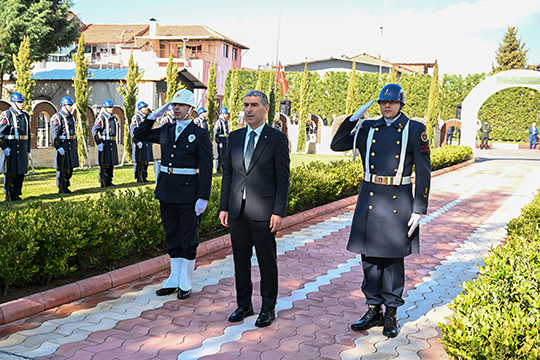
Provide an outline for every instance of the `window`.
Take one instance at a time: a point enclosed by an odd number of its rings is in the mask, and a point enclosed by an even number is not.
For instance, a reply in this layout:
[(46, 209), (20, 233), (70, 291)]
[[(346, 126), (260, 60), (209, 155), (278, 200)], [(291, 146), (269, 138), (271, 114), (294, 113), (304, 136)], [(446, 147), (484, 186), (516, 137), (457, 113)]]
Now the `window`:
[(40, 148), (45, 147), (49, 147), (51, 143), (49, 129), (49, 125), (48, 120), (45, 115), (46, 114), (42, 112), (38, 114), (37, 123), (37, 147)]
[(228, 44), (224, 44), (223, 49), (223, 57), (228, 58), (228, 52), (229, 46)]
[(233, 48), (232, 51), (232, 61), (237, 61), (237, 50), (238, 50), (237, 48)]

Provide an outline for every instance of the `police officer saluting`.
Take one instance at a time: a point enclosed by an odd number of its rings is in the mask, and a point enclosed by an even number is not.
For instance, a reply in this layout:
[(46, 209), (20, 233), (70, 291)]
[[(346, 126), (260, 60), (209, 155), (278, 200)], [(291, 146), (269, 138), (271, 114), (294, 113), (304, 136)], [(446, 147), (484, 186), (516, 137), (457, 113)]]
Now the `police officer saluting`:
[(153, 155), (153, 151), (151, 143), (141, 141), (135, 137), (134, 132), (146, 118), (151, 113), (148, 106), (143, 100), (137, 104), (138, 112), (133, 116), (130, 131), (133, 142), (133, 149), (132, 153), (134, 165), (135, 179), (140, 183), (148, 182), (147, 178), (148, 174), (148, 163), (154, 160)]
[[(348, 250), (362, 255), (362, 265), (364, 273), (362, 288), (369, 309), (362, 318), (350, 327), (354, 330), (366, 330), (376, 326), (383, 326), (383, 335), (394, 338), (398, 333), (396, 313), (398, 307), (404, 304), (402, 296), (405, 280), (404, 257), (411, 254), (419, 254), (419, 224), (421, 216), (427, 212), (431, 174), (430, 150), (425, 126), (406, 117), (401, 111), (405, 103), (404, 91), (398, 84), (388, 84), (381, 90), (378, 99), (382, 115), (381, 119), (361, 121), (357, 126), (358, 121), (373, 101), (363, 106), (354, 114), (344, 120), (332, 140), (331, 147), (333, 151), (344, 151), (359, 148), (364, 166), (364, 179), (361, 186), (349, 237)], [(415, 188), (411, 178), (413, 166), (415, 166)], [(385, 305), (386, 311), (383, 315), (382, 305)]]
[(4, 192), (8, 201), (12, 201), (21, 200), (23, 180), (28, 168), (28, 155), (30, 152), (30, 115), (23, 110), (25, 99), (21, 93), (16, 92), (11, 95), (10, 99), (12, 106), (0, 114), (0, 147), (2, 151), (0, 153), (0, 173), (4, 173)]
[(51, 117), (51, 134), (54, 146), (56, 150), (55, 161), (55, 167), (57, 170), (57, 186), (60, 193), (73, 193), (69, 190), (70, 182), (74, 168), (79, 166), (78, 153), (78, 148), (76, 136), (76, 123), (72, 113), (74, 101), (69, 97), (63, 97), (61, 100), (61, 110)]
[(228, 118), (229, 112), (226, 107), (222, 107), (220, 111), (220, 117), (216, 121), (214, 125), (214, 139), (216, 143), (215, 153), (216, 163), (216, 172), (221, 173), (223, 169), (223, 165), (228, 143), (229, 129)]
[(199, 217), (204, 211), (210, 196), (212, 179), (212, 148), (209, 132), (195, 125), (190, 118), (191, 111), (195, 106), (195, 98), (191, 91), (183, 89), (175, 93), (171, 102), (176, 120), (174, 124), (167, 123), (156, 129), (152, 129), (155, 119), (163, 114), (167, 108), (166, 104), (149, 115), (133, 133), (138, 140), (161, 144), (161, 162), (160, 171), (157, 175), (157, 183), (154, 196), (159, 200), (161, 215), (170, 261), (171, 273), (161, 289), (156, 292), (158, 296), (166, 296), (178, 292), (177, 299), (187, 299), (191, 294), (191, 289), (198, 243), (197, 233), (199, 225)]
[(119, 164), (116, 140), (118, 129), (116, 119), (116, 117), (112, 114), (114, 105), (111, 100), (105, 100), (102, 105), (102, 109), (92, 129), (92, 134), (97, 145), (98, 149), (99, 179), (101, 187), (114, 186), (112, 182), (114, 166)]

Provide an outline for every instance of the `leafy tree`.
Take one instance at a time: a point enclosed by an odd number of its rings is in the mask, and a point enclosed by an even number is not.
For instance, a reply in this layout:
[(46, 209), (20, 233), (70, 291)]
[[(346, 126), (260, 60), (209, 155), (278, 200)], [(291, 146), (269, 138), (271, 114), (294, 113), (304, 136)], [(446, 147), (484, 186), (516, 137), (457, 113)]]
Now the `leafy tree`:
[(68, 21), (68, 12), (72, 5), (72, 1), (66, 0), (1, 0), (0, 5), (0, 50), (0, 94), (2, 91), (4, 74), (12, 74), (15, 69), (12, 56), (18, 52), (19, 47), (25, 36), (29, 38), (31, 46), (30, 58), (32, 62), (41, 61), (47, 59), (48, 55), (55, 52), (61, 48), (72, 44), (80, 36), (80, 29), (74, 21)]
[(30, 42), (28, 36), (25, 36), (20, 45), (20, 48), (17, 56), (13, 55), (13, 62), (17, 73), (16, 86), (16, 90), (22, 94), (26, 101), (26, 111), (31, 115), (33, 95), (36, 80), (31, 80), (31, 75), (32, 63), (30, 53)]
[(298, 138), (297, 147), (296, 151), (300, 153), (305, 151), (306, 143), (306, 128), (308, 112), (307, 110), (308, 104), (309, 80), (308, 75), (307, 62), (305, 65), (304, 72), (302, 73), (300, 91), (300, 100), (299, 117)]
[(124, 99), (124, 109), (125, 113), (124, 130), (124, 156), (127, 161), (131, 160), (132, 148), (132, 141), (130, 131), (131, 120), (135, 114), (136, 108), (137, 97), (139, 90), (138, 85), (145, 71), (139, 72), (138, 65), (133, 59), (133, 53), (131, 53), (128, 65), (128, 71), (125, 85), (120, 81), (120, 87), (116, 88)]
[(89, 71), (88, 72), (89, 59), (84, 56), (84, 34), (82, 34), (79, 41), (77, 52), (73, 57), (76, 66), (75, 71), (76, 76), (73, 79), (73, 85), (75, 89), (76, 103), (78, 118), (79, 128), (77, 132), (78, 152), (80, 167), (82, 168), (87, 159), (88, 154), (87, 150), (89, 145), (88, 139), (89, 133), (89, 127), (87, 114), (88, 104), (88, 95), (91, 89), (88, 85), (88, 81)]
[(269, 98), (269, 106), (268, 117), (267, 119), (268, 125), (273, 126), (275, 114), (276, 114), (276, 92), (274, 87), (273, 85), (268, 96)]
[(357, 96), (356, 89), (356, 63), (357, 62), (353, 61), (352, 69), (350, 73), (349, 74), (349, 81), (346, 102), (346, 114), (349, 115), (353, 114), (355, 110), (356, 101)]
[(426, 131), (431, 144), (433, 144), (434, 132), (437, 123), (438, 117), (439, 88), (438, 71), (438, 64), (435, 60), (434, 70), (429, 90), (429, 95), (427, 111), (426, 127)]
[(262, 91), (262, 71), (258, 70), (260, 71), (257, 71), (258, 75), (257, 81), (255, 89), (261, 91)]
[(397, 71), (394, 64), (392, 66), (391, 72), (388, 78), (388, 84), (393, 84), (398, 83), (397, 75)]
[(499, 48), (496, 52), (496, 58), (497, 66), (492, 68), (492, 74), (512, 69), (524, 69), (526, 66), (528, 49), (524, 51), (525, 43), (521, 44), (521, 38), (517, 39), (517, 28), (514, 26), (508, 26), (507, 31), (503, 38), (503, 42), (499, 44)]
[[(213, 125), (217, 118), (217, 100), (216, 102), (217, 91), (216, 78), (217, 80), (215, 63), (212, 62), (210, 67), (209, 74), (209, 78), (207, 86), (207, 93), (206, 97), (207, 99), (208, 121), (209, 129), (213, 129)], [(211, 138), (213, 138), (213, 131), (210, 131)]]
[(166, 79), (167, 87), (166, 98), (166, 102), (171, 101), (175, 93), (179, 90), (185, 88), (185, 87), (182, 83), (177, 81), (178, 71), (178, 66), (173, 61), (173, 53), (171, 50), (169, 53), (169, 58), (166, 70)]

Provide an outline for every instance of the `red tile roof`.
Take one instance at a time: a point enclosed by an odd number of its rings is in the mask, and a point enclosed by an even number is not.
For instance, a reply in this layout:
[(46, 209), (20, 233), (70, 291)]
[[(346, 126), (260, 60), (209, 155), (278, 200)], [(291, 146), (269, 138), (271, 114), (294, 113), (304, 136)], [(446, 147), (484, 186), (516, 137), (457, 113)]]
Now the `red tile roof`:
[(133, 24), (89, 24), (83, 32), (85, 37), (85, 44), (118, 44), (130, 41), (136, 36), (140, 36), (148, 29), (149, 25)]

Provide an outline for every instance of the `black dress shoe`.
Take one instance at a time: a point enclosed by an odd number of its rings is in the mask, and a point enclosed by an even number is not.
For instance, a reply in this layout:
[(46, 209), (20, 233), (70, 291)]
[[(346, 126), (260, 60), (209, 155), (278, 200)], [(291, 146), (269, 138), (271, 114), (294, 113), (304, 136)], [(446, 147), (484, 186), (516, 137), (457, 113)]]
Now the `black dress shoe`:
[(73, 193), (73, 191), (70, 191), (72, 190), (66, 188), (64, 191), (64, 193), (69, 194)]
[(381, 305), (368, 305), (369, 309), (359, 321), (351, 325), (351, 329), (356, 331), (360, 331), (367, 330), (373, 327), (378, 326), (384, 326), (384, 319), (381, 307)]
[(12, 196), (12, 201), (19, 201), (23, 199), (19, 196), (17, 195), (16, 195), (14, 196)]
[(162, 288), (158, 290), (157, 289), (156, 294), (159, 296), (166, 296), (172, 294), (180, 289), (176, 288)]
[(178, 294), (177, 295), (177, 299), (186, 299), (190, 297), (191, 293), (191, 289), (186, 291), (183, 290), (179, 288)]
[(112, 183), (109, 183), (105, 186), (113, 186), (111, 187), (117, 186), (111, 182)]
[(382, 334), (385, 336), (392, 338), (396, 337), (398, 334), (398, 330), (397, 319), (396, 315), (397, 309), (396, 307), (386, 307), (386, 310), (384, 318), (384, 326)]
[(255, 326), (260, 327), (266, 327), (272, 324), (275, 319), (275, 310), (270, 310), (272, 311), (262, 311), (257, 319), (255, 323)]
[(245, 308), (240, 306), (229, 316), (228, 321), (231, 322), (238, 322), (243, 320), (244, 318), (249, 316), (254, 315), (253, 307), (250, 305), (249, 307)]

